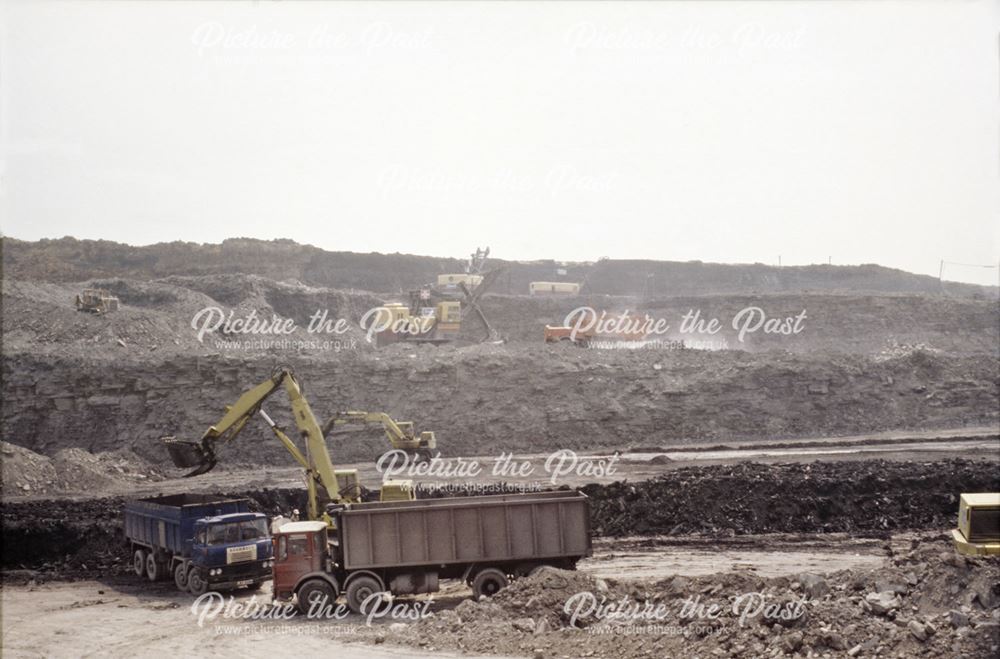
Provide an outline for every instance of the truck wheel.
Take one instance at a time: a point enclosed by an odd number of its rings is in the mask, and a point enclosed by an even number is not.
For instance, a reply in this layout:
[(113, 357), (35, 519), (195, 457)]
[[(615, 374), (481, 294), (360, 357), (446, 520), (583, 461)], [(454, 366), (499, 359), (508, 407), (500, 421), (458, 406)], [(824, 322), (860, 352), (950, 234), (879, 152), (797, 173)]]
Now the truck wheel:
[(495, 568), (488, 568), (479, 572), (473, 580), (472, 585), (473, 594), (476, 600), (483, 596), (490, 597), (497, 593), (498, 591), (507, 586), (509, 582), (505, 573)]
[(201, 570), (195, 567), (191, 569), (188, 574), (187, 581), (188, 591), (194, 595), (199, 596), (208, 591), (208, 583), (202, 574)]
[(144, 576), (146, 569), (146, 552), (142, 549), (136, 549), (133, 555), (133, 570), (137, 576)]
[(163, 578), (165, 570), (163, 564), (156, 560), (155, 554), (151, 552), (147, 554), (146, 561), (146, 575), (149, 581), (154, 582)]
[(303, 614), (307, 614), (313, 606), (317, 607), (314, 611), (318, 613), (324, 611), (328, 605), (332, 610), (337, 594), (334, 589), (327, 581), (320, 579), (311, 579), (302, 585), (297, 591), (298, 603), (298, 609)]
[(177, 564), (174, 570), (174, 578), (175, 584), (180, 591), (187, 591), (188, 587), (188, 564), (182, 562)]
[(352, 612), (356, 613), (360, 613), (362, 604), (370, 597), (374, 594), (382, 591), (383, 589), (380, 583), (374, 578), (367, 576), (360, 576), (351, 581), (347, 588), (346, 595), (348, 605)]

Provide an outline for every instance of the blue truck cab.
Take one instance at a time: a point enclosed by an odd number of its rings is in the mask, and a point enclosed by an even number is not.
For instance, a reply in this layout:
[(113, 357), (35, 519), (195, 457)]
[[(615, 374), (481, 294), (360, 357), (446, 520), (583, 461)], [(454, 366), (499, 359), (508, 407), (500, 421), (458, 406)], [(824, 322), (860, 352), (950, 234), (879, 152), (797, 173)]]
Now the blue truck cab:
[(225, 590), (244, 587), (257, 588), (271, 577), (272, 555), (273, 550), (266, 515), (249, 511), (249, 501), (245, 499), (226, 499), (215, 495), (181, 494), (139, 500), (127, 503), (125, 509), (125, 535), (132, 555), (134, 572), (152, 581), (173, 577), (177, 588), (199, 595), (210, 590)]

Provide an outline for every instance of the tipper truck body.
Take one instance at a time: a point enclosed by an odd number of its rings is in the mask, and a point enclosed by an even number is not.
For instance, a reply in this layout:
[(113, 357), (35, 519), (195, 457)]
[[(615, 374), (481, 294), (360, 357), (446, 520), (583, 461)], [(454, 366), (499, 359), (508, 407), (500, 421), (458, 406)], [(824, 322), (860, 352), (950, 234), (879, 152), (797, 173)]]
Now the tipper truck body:
[(462, 579), (472, 588), (474, 596), (491, 595), (514, 580), (544, 565), (572, 569), (580, 558), (591, 555), (589, 502), (586, 496), (573, 490), (525, 494), (464, 497), (330, 506), (336, 529), (331, 531), (321, 523), (305, 522), (283, 526), (275, 535), (274, 594), (277, 599), (297, 598), (300, 609), (307, 611), (315, 599), (334, 601), (343, 592), (350, 609), (360, 611), (365, 601), (376, 594), (411, 595), (438, 591), (440, 579)]

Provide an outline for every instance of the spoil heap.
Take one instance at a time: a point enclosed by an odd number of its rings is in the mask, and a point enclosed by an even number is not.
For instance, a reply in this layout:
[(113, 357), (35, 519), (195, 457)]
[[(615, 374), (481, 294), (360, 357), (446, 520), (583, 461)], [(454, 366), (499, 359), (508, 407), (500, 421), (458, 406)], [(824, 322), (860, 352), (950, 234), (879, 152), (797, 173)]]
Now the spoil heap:
[(428, 649), (525, 655), (538, 657), (787, 656), (801, 657), (823, 655), (907, 657), (995, 657), (1000, 645), (1000, 560), (960, 558), (940, 536), (922, 541), (918, 539), (904, 551), (891, 557), (889, 569), (841, 571), (830, 575), (800, 574), (792, 577), (764, 578), (742, 571), (692, 578), (678, 576), (652, 583), (603, 580), (549, 568), (513, 584), (489, 601), (463, 601), (455, 608), (413, 624), (392, 624), (381, 640)]

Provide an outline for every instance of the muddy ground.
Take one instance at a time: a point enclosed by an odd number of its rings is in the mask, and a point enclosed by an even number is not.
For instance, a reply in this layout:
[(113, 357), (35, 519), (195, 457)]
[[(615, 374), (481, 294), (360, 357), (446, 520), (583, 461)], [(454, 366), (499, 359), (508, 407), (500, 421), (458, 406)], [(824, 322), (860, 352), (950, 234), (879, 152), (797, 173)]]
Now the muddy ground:
[[(222, 656), (280, 653), (293, 641), (298, 651), (332, 651), (358, 657), (442, 656), (599, 657), (727, 656), (742, 657), (779, 656), (991, 657), (1000, 645), (1000, 562), (958, 557), (940, 533), (904, 533), (874, 541), (835, 534), (749, 536), (721, 541), (658, 539), (670, 545), (653, 549), (657, 539), (620, 539), (598, 542), (593, 557), (582, 562), (575, 573), (547, 568), (537, 575), (519, 580), (490, 600), (473, 602), (465, 585), (450, 583), (432, 597), (402, 598), (369, 614), (330, 619), (228, 617), (217, 608), (215, 617), (167, 584), (141, 583), (137, 577), (109, 575), (78, 581), (47, 581), (39, 575), (10, 573), (2, 590), (5, 652), (8, 656), (119, 656), (125, 654), (214, 654)], [(266, 612), (267, 587), (255, 598)], [(252, 596), (237, 592), (236, 601), (248, 604)]]

